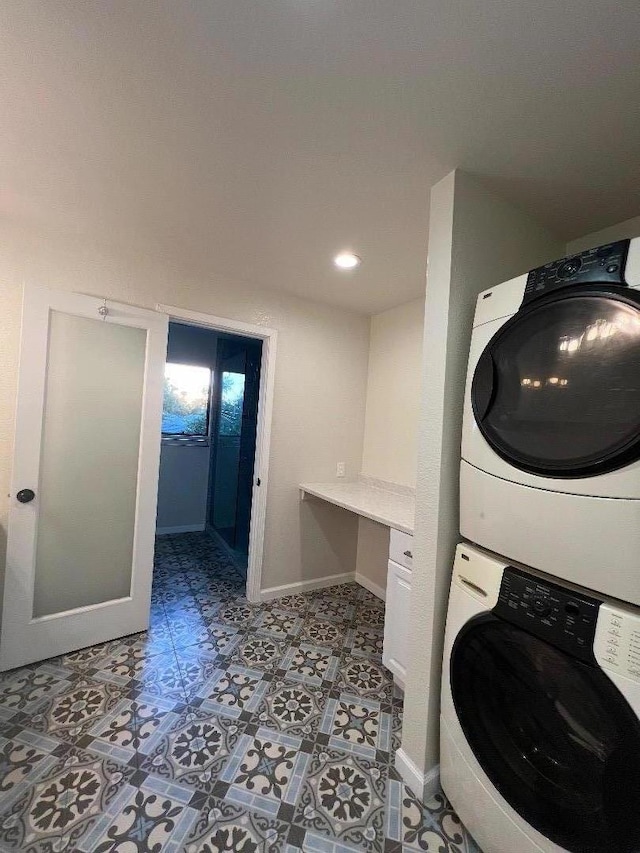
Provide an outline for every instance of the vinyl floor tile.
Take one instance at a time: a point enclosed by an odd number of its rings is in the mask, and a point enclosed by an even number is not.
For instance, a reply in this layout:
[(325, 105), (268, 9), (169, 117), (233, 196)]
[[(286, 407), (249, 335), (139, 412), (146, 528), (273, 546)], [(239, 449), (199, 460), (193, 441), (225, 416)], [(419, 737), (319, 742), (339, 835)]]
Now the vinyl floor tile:
[(413, 853), (480, 853), (441, 792), (422, 805), (400, 781), (392, 763), (402, 735), (402, 695), (381, 662), (385, 604), (356, 583), (283, 597), (256, 606), (245, 599), (244, 582), (229, 557), (206, 533), (161, 536), (156, 543), (150, 630), (0, 675), (0, 851), (19, 850), (34, 853), (346, 853)]

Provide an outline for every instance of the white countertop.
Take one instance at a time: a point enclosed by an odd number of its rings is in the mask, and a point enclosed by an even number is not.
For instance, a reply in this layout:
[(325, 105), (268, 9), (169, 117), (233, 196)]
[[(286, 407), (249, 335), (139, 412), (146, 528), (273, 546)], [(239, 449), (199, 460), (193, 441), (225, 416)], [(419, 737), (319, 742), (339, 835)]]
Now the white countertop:
[(319, 498), (384, 525), (411, 534), (414, 530), (415, 508), (415, 495), (411, 489), (364, 477), (354, 482), (341, 482), (300, 484), (301, 499), (308, 495)]

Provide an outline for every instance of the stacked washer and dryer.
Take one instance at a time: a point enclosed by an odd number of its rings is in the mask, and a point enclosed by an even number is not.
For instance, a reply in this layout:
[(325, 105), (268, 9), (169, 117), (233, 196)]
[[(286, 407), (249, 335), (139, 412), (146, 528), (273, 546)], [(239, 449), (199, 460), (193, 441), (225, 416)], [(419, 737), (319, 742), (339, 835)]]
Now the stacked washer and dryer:
[(640, 853), (640, 239), (614, 242), (549, 264), (480, 294), (476, 308), (465, 395), (461, 471), (461, 533), (474, 545), (461, 544), (456, 551), (446, 628), (441, 715), (441, 781), (446, 794), (484, 853)]

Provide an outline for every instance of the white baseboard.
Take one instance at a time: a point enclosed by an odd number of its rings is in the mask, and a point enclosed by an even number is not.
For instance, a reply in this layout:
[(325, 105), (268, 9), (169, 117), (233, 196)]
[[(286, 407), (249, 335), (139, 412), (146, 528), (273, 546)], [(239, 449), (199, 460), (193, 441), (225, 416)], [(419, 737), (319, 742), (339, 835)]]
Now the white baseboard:
[(437, 765), (429, 770), (426, 774), (421, 772), (415, 764), (401, 748), (397, 750), (395, 757), (395, 767), (398, 772), (407, 786), (420, 801), (425, 802), (433, 796), (440, 788), (440, 767)]
[(183, 533), (192, 532), (203, 532), (205, 529), (205, 524), (198, 525), (186, 525), (180, 526), (160, 527), (156, 528), (156, 535), (162, 535)]
[(371, 580), (361, 573), (355, 572), (355, 581), (380, 599), (386, 602), (386, 590)]
[(320, 578), (296, 582), (268, 588), (262, 590), (260, 594), (261, 601), (267, 601), (284, 596), (342, 584), (350, 582), (355, 579), (355, 572), (345, 573), (327, 576)]

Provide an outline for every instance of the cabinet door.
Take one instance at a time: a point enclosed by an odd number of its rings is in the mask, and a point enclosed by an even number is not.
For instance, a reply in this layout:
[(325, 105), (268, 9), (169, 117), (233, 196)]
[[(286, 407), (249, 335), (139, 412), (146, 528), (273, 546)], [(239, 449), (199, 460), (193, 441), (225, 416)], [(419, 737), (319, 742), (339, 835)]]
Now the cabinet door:
[(383, 656), (383, 663), (393, 674), (396, 681), (404, 688), (407, 660), (408, 629), (410, 609), (411, 571), (390, 560), (388, 564), (388, 568)]
[(406, 567), (412, 570), (413, 560), (413, 535), (391, 528), (390, 534), (389, 559), (395, 563)]

